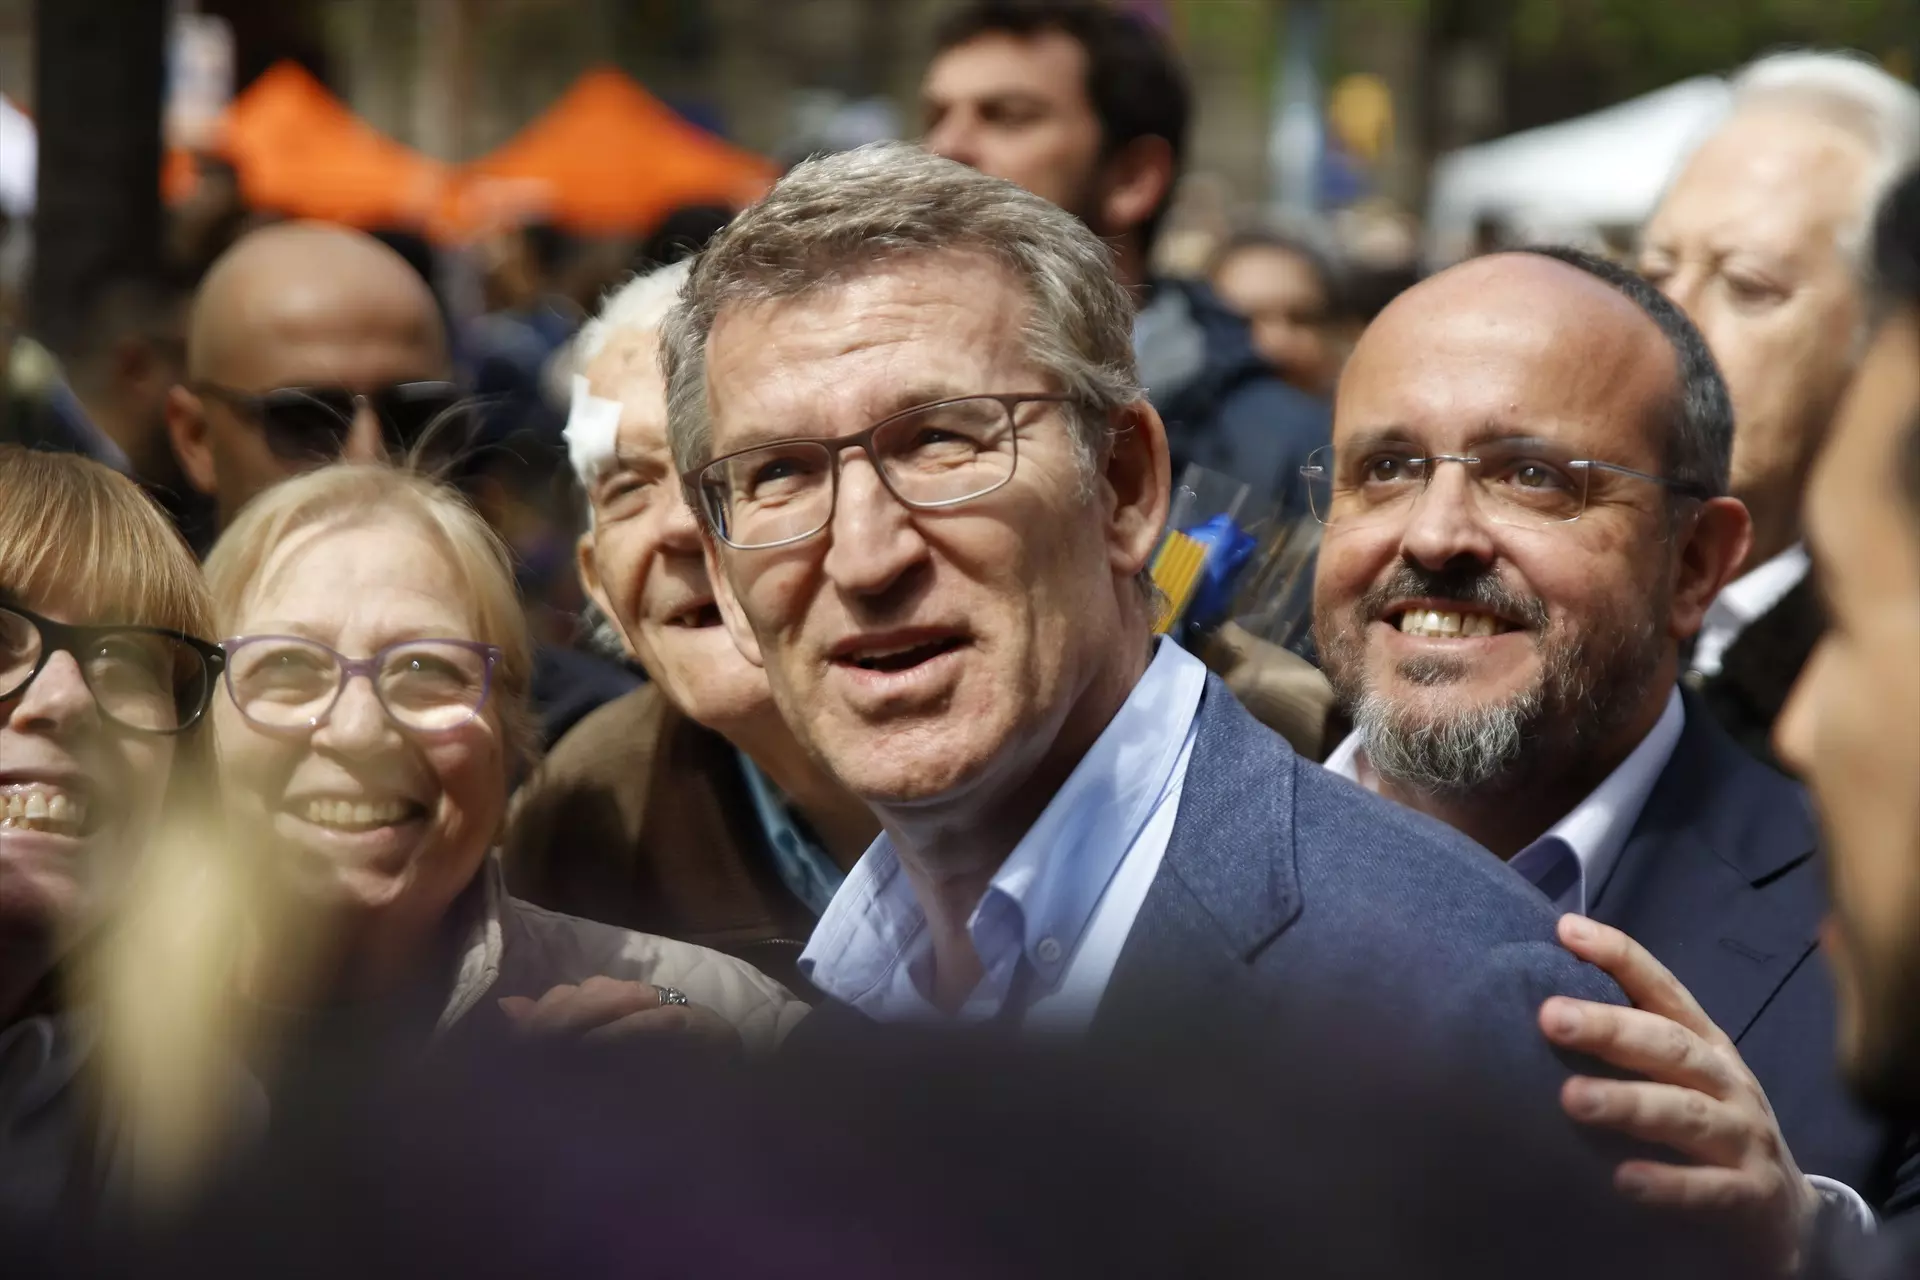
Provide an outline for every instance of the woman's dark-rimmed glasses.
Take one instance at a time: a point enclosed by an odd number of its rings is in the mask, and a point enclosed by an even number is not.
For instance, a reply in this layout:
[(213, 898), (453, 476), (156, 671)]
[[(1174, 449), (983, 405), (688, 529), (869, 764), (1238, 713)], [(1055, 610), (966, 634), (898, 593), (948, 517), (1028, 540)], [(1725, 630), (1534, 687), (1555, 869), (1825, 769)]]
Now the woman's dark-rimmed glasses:
[(74, 625), (59, 623), (15, 605), (0, 604), (0, 702), (21, 694), (57, 652), (71, 654), (103, 718), (126, 729), (146, 734), (173, 735), (192, 727), (206, 712), (225, 660), (220, 648), (176, 630), (132, 625)]
[(416, 639), (385, 646), (367, 658), (352, 659), (317, 641), (298, 636), (262, 635), (225, 639), (227, 688), (237, 710), (254, 726), (279, 733), (316, 728), (328, 718), (351, 678), (366, 676), (386, 714), (401, 727), (421, 733), (443, 733), (473, 721), (485, 705), (502, 651), (496, 646), (459, 639)]
[(689, 498), (723, 543), (738, 550), (763, 550), (796, 543), (819, 533), (831, 522), (837, 495), (841, 454), (854, 446), (864, 450), (887, 490), (906, 507), (937, 510), (970, 501), (999, 489), (1011, 479), (1018, 461), (1016, 414), (1022, 403), (1068, 403), (1072, 397), (1042, 392), (959, 397), (919, 405), (894, 413), (863, 431), (842, 437), (785, 439), (738, 451), (711, 461), (692, 475)]

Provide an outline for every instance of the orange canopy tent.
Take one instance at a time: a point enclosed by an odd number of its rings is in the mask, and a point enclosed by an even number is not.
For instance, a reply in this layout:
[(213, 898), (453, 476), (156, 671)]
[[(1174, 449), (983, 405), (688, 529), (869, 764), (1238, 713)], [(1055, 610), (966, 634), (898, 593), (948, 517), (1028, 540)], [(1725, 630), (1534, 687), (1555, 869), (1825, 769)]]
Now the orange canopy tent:
[(453, 216), (467, 234), (536, 216), (581, 236), (645, 233), (675, 208), (691, 204), (743, 205), (762, 195), (776, 173), (771, 163), (729, 144), (684, 120), (627, 76), (610, 68), (586, 72), (554, 106), (501, 148), (465, 167)]
[(221, 122), (215, 153), (234, 166), (243, 200), (251, 207), (367, 228), (429, 226), (440, 213), (449, 194), (451, 175), (447, 167), (389, 138), (366, 124), (298, 64), (284, 61), (268, 69), (231, 104)]

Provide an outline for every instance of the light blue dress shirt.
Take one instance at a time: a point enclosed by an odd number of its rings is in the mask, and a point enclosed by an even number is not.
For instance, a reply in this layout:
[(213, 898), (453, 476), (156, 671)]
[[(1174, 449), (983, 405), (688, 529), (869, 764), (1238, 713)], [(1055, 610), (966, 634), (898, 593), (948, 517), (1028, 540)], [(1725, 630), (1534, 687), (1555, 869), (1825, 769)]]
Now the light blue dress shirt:
[(783, 884), (818, 918), (844, 882), (845, 874), (795, 816), (785, 795), (743, 751), (738, 754), (742, 774), (766, 839), (770, 855)]
[[(1082, 1029), (1091, 1018), (1167, 848), (1192, 747), (1206, 672), (1199, 660), (1164, 638), (1144, 675), (1108, 726), (997, 871), (967, 925), (985, 973), (956, 1017), (965, 1021), (999, 1020), (1066, 1031)], [(798, 963), (803, 973), (825, 994), (881, 1021), (936, 1020), (942, 1016), (932, 1003), (933, 955), (928, 923), (888, 836), (883, 834), (864, 854), (828, 907)]]

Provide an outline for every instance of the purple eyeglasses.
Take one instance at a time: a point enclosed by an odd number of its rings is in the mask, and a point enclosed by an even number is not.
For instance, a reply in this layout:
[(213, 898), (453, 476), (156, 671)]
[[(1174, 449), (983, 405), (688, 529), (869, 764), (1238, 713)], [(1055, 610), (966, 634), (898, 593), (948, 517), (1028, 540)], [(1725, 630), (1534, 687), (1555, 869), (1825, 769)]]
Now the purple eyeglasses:
[(231, 638), (220, 644), (226, 655), (225, 683), (235, 706), (247, 721), (262, 729), (282, 732), (315, 729), (328, 718), (351, 679), (365, 676), (389, 718), (402, 728), (421, 733), (441, 733), (459, 728), (477, 716), (487, 700), (501, 650), (495, 646), (460, 639), (417, 639), (387, 645), (365, 659), (351, 659), (326, 645), (302, 636), (262, 635)]

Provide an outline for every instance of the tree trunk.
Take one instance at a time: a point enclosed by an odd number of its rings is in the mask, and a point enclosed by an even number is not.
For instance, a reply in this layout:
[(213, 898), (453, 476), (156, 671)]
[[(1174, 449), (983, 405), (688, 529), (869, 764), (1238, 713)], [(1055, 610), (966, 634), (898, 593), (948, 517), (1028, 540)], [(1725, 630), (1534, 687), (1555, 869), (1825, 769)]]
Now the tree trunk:
[(40, 136), (30, 301), (33, 333), (56, 352), (68, 349), (87, 322), (90, 304), (111, 281), (154, 272), (161, 256), (159, 180), (167, 5), (153, 0), (35, 0), (35, 109)]

